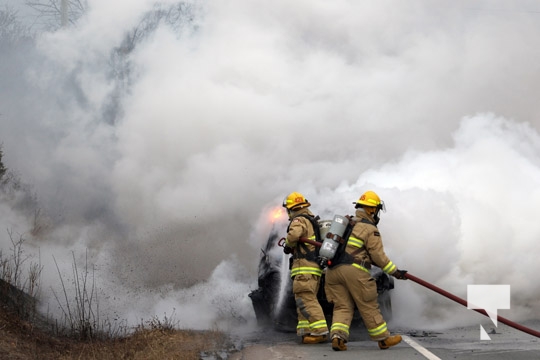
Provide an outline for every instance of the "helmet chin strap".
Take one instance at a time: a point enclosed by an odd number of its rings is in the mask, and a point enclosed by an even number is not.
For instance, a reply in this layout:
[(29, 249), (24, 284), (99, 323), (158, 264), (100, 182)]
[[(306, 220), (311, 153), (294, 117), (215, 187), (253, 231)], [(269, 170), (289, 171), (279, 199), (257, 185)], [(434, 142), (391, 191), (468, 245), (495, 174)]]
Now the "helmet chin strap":
[(375, 226), (376, 225), (378, 225), (378, 224), (380, 220), (380, 219), (378, 215), (379, 215), (379, 211), (378, 210), (374, 213), (373, 217)]
[(375, 209), (373, 216), (375, 223), (375, 225), (379, 225), (378, 224), (380, 220), (379, 215), (381, 210), (385, 211), (384, 210), (384, 204), (379, 204)]

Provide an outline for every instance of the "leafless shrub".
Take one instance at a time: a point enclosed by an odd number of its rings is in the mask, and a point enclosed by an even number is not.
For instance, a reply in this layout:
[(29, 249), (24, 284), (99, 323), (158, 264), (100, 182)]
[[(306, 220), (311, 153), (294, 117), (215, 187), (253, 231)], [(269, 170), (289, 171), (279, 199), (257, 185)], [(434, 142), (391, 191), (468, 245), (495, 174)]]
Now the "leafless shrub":
[(40, 276), (43, 269), (42, 265), (38, 263), (32, 263), (29, 268), (28, 277), (28, 283), (27, 292), (30, 296), (38, 298), (38, 291), (40, 287)]
[(173, 312), (169, 316), (165, 313), (162, 319), (157, 316), (157, 315), (146, 321), (141, 320), (141, 324), (136, 327), (135, 332), (141, 332), (150, 330), (151, 331), (162, 331), (164, 332), (169, 331), (173, 331), (178, 328), (179, 321), (175, 320), (175, 313), (176, 309), (173, 309)]
[(88, 252), (86, 252), (84, 265), (81, 267), (77, 264), (74, 251), (72, 254), (72, 292), (68, 292), (68, 288), (59, 268), (58, 264), (53, 255), (53, 257), (61, 283), (62, 293), (60, 297), (53, 289), (53, 294), (62, 312), (62, 317), (59, 322), (56, 318), (53, 330), (56, 334), (77, 338), (81, 340), (111, 339), (127, 335), (129, 331), (126, 321), (112, 320), (108, 318), (102, 319), (100, 314), (98, 293), (96, 285), (94, 265), (88, 263)]
[(6, 282), (24, 291), (30, 296), (36, 296), (39, 285), (39, 275), (41, 274), (42, 266), (38, 263), (30, 263), (27, 276), (23, 278), (23, 273), (24, 265), (32, 256), (25, 254), (23, 246), (26, 240), (23, 235), (19, 235), (18, 239), (16, 238), (12, 229), (6, 229), (12, 245), (9, 256), (5, 257), (0, 249), (0, 278)]
[(4, 302), (7, 302), (9, 306), (17, 310), (19, 314), (25, 318), (33, 318), (36, 314), (36, 300), (40, 287), (40, 277), (43, 266), (39, 263), (29, 263), (28, 272), (25, 277), (23, 271), (25, 268), (25, 264), (32, 256), (25, 254), (23, 246), (25, 239), (22, 234), (17, 238), (11, 228), (7, 230), (12, 245), (7, 256), (0, 249), (0, 279), (3, 285), (2, 291)]
[(86, 254), (84, 267), (81, 274), (76, 262), (74, 252), (72, 252), (73, 259), (72, 268), (73, 272), (74, 298), (74, 305), (70, 299), (67, 288), (55, 257), (53, 257), (58, 273), (60, 279), (63, 292), (63, 302), (53, 288), (53, 294), (59, 305), (71, 333), (82, 339), (92, 339), (96, 325), (99, 321), (99, 312), (96, 311), (98, 306), (97, 295), (95, 286), (94, 267), (91, 266), (92, 283), (88, 283), (90, 275), (87, 252)]

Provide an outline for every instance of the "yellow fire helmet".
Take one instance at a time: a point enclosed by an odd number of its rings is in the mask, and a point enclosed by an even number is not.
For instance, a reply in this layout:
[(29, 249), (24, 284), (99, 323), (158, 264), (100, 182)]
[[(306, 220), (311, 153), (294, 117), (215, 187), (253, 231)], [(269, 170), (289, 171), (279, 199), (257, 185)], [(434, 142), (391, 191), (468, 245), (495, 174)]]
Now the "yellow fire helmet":
[(292, 192), (284, 199), (283, 203), (283, 207), (287, 208), (287, 210), (297, 210), (305, 207), (309, 207), (311, 205), (309, 202), (301, 193), (297, 192)]
[(378, 217), (381, 209), (384, 213), (386, 210), (384, 203), (375, 192), (371, 191), (367, 191), (362, 195), (357, 202), (352, 203), (355, 204), (355, 208), (359, 208), (363, 206), (367, 206), (376, 209), (372, 215), (376, 226), (379, 222), (380, 218)]
[(367, 191), (363, 194), (362, 194), (357, 202), (353, 202), (353, 204), (360, 205), (368, 206), (373, 207), (378, 207), (382, 202), (380, 198), (375, 192), (371, 191)]

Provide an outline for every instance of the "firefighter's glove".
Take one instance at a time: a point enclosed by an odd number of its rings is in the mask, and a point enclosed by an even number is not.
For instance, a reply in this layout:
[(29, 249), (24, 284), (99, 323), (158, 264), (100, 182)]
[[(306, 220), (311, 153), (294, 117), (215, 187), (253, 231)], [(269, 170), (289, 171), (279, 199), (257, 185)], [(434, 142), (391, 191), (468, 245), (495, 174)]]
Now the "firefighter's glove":
[(399, 269), (392, 273), (392, 277), (393, 276), (397, 279), (403, 280), (407, 280), (406, 274), (407, 272), (407, 270), (399, 270)]
[(293, 250), (290, 246), (287, 246), (286, 238), (282, 237), (278, 242), (278, 246), (283, 247), (283, 252), (286, 254), (290, 254), (294, 251)]

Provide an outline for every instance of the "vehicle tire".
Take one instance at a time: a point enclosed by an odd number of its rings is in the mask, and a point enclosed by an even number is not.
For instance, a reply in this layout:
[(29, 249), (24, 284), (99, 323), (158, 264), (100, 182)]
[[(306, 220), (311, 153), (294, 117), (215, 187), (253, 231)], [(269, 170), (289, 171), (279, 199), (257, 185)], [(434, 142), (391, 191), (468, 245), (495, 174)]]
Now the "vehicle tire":
[(251, 292), (248, 296), (251, 298), (258, 325), (264, 327), (271, 325), (274, 315), (275, 310), (274, 310), (277, 300), (277, 295), (279, 292), (280, 280), (280, 276), (278, 272), (270, 272), (264, 277), (259, 279), (259, 288)]

